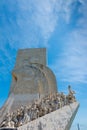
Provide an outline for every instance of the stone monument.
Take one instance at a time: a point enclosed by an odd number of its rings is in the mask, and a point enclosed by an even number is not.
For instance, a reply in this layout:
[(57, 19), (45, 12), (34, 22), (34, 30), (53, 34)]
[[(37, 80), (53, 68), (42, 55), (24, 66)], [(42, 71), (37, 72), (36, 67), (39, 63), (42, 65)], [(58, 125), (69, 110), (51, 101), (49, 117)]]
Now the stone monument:
[(46, 49), (44, 48), (41, 49), (37, 48), (35, 49), (29, 49), (19, 50), (18, 53), (16, 63), (14, 68), (12, 72), (12, 81), (10, 95), (11, 93), (14, 97), (14, 103), (12, 105), (12, 109), (16, 108), (22, 105), (26, 105), (31, 103), (31, 102), (44, 96), (50, 93), (54, 93), (57, 92), (57, 86), (55, 77), (52, 71), (47, 67), (46, 62)]
[[(69, 93), (67, 96), (62, 93), (57, 93), (57, 86), (56, 79), (53, 73), (47, 65), (46, 62), (46, 49), (44, 48), (37, 48), (33, 49), (23, 49), (19, 50), (17, 56), (16, 63), (12, 72), (12, 81), (8, 99), (4, 105), (0, 110), (0, 126), (3, 127), (7, 127), (16, 128), (16, 126), (18, 130), (45, 130), (69, 130), (70, 126), (78, 108), (79, 104), (75, 99), (75, 98), (70, 87), (69, 88)], [(10, 115), (6, 118), (8, 114), (6, 113), (10, 113)], [(33, 120), (34, 120), (33, 123), (29, 122)], [(46, 127), (44, 127), (40, 126), (41, 124)], [(25, 109), (24, 105), (25, 106), (27, 107)], [(63, 124), (59, 124), (62, 123), (63, 121)], [(46, 122), (49, 121), (49, 123)], [(67, 114), (70, 113), (69, 115)], [(63, 119), (64, 116), (64, 121)]]

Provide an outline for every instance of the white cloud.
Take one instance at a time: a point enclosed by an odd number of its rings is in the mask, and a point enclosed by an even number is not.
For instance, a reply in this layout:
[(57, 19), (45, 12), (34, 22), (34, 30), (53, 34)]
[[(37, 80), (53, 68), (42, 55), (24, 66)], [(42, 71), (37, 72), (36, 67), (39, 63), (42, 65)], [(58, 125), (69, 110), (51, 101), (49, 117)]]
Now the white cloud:
[[(34, 32), (36, 28), (36, 32), (38, 29), (38, 33), (40, 34), (41, 37), (42, 35), (43, 39), (48, 40), (48, 39), (53, 31), (54, 31), (56, 25), (57, 19), (54, 10), (56, 2), (56, 0), (43, 0), (45, 1), (41, 0), (42, 1), (36, 0), (29, 1), (27, 0), (21, 0), (23, 1), (18, 1), (19, 10), (19, 14), (17, 20), (18, 25), (23, 29), (25, 28), (28, 32), (27, 28), (31, 28), (32, 26), (32, 30), (31, 33), (35, 33)], [(26, 25), (24, 24), (25, 22), (26, 20)], [(33, 26), (32, 24), (33, 22)]]
[[(60, 18), (64, 20), (67, 24), (68, 23), (70, 22), (71, 14), (71, 5), (73, 1), (71, 0), (65, 2), (64, 0), (43, 0), (45, 1), (41, 0), (40, 1), (38, 0), (31, 0), (33, 1), (27, 0), (18, 0), (17, 3), (19, 8), (17, 20), (17, 23), (21, 30), (22, 29), (23, 29), (24, 33), (26, 29), (26, 33), (30, 33), (29, 32), (27, 29), (28, 27), (28, 29), (32, 27), (32, 29), (31, 33), (34, 33), (36, 28), (40, 34), (40, 36), (42, 36), (44, 40), (48, 41), (48, 40), (51, 36), (54, 31), (55, 31), (56, 27), (59, 23)], [(25, 22), (26, 20), (26, 24), (24, 24)], [(33, 22), (33, 27), (32, 25)], [(24, 29), (25, 27), (25, 30)]]
[[(70, 22), (71, 12), (71, 8), (70, 6), (72, 2), (72, 0), (68, 0), (66, 3), (64, 0), (39, 0), (41, 1), (37, 0), (17, 0), (13, 1), (9, 0), (8, 3), (4, 3), (1, 7), (3, 7), (4, 4), (6, 9), (7, 14), (3, 13), (1, 15), (1, 19), (3, 24), (3, 28), (1, 28), (1, 31), (3, 36), (7, 38), (9, 43), (12, 48), (26, 47), (39, 46), (41, 45), (40, 40), (41, 38), (43, 41), (43, 46), (47, 44), (48, 47), (48, 43), (47, 42), (50, 37), (51, 37), (52, 33), (56, 30), (56, 26), (61, 23), (59, 23), (60, 18), (64, 20), (67, 24), (68, 23)], [(15, 9), (14, 7), (15, 5)], [(59, 26), (61, 26), (60, 24)], [(46, 39), (46, 43), (45, 41)], [(2, 41), (3, 43), (3, 40)]]
[(57, 76), (63, 81), (83, 83), (87, 83), (87, 57), (86, 59), (87, 55), (87, 28), (86, 30), (87, 26), (87, 12), (86, 14), (87, 10), (87, 2), (82, 0), (80, 1), (82, 5), (79, 8), (81, 16), (79, 20), (79, 17), (76, 22), (78, 26), (77, 29), (76, 27), (75, 29), (73, 24), (73, 29), (68, 32), (70, 33), (67, 33), (66, 37), (62, 37), (64, 38), (63, 41), (64, 47), (59, 55), (59, 52), (57, 58), (57, 59), (52, 67), (54, 70)]

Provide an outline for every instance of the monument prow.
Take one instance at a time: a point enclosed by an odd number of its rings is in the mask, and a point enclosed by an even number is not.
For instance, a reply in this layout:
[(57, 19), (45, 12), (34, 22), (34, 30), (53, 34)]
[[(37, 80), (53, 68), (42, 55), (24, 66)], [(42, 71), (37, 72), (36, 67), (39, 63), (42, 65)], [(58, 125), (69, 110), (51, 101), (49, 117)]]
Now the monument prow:
[(71, 125), (74, 119), (79, 107), (79, 103), (77, 102), (75, 102), (71, 104), (63, 107), (60, 109), (50, 113), (31, 122), (25, 124), (25, 125), (18, 127), (18, 130), (32, 130), (30, 129), (35, 130), (49, 130), (47, 129), (52, 130), (70, 130)]

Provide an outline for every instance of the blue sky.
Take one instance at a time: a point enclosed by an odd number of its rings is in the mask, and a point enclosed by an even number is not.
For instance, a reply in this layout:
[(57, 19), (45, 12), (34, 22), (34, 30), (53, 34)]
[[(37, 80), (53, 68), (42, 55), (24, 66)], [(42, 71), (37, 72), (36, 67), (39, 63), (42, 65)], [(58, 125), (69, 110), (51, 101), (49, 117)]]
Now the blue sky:
[(76, 127), (77, 123), (79, 123), (81, 128), (81, 130), (86, 130), (87, 128), (87, 119), (86, 115), (87, 109), (87, 60), (87, 7), (87, 1), (85, 0), (66, 0), (68, 1), (62, 0), (18, 0), (0, 0), (0, 105), (1, 107), (7, 98), (9, 92), (11, 81), (11, 72), (14, 66), (17, 53), (17, 50), (21, 48), (33, 48), (46, 47), (47, 49), (48, 62), (48, 66), (52, 69), (56, 76), (58, 85), (58, 89), (59, 91), (63, 91), (65, 94), (67, 91), (67, 85), (68, 87), (69, 83), (76, 92), (76, 96), (78, 100), (80, 103), (80, 107), (77, 115), (73, 123), (71, 130), (75, 130), (78, 128)]

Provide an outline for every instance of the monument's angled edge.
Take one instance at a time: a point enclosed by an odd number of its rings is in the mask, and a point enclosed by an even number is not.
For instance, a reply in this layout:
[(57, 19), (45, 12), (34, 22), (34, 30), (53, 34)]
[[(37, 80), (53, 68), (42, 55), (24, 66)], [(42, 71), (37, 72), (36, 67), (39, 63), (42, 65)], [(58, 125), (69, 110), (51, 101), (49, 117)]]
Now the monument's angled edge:
[[(56, 77), (55, 76), (51, 69), (47, 66), (47, 61), (46, 48), (32, 48), (28, 49), (22, 49), (18, 50), (17, 59), (16, 57), (16, 62), (12, 71), (12, 81), (9, 96), (6, 102), (0, 111), (0, 126), (3, 130), (4, 127), (9, 128), (16, 128), (20, 130), (24, 129), (27, 125), (28, 129), (26, 130), (30, 130), (32, 126), (32, 122), (30, 121), (36, 122), (37, 125), (31, 130), (39, 130), (39, 126), (41, 121), (43, 122), (41, 128), (43, 130), (44, 130), (44, 122), (45, 124), (45, 130), (53, 130), (55, 129), (51, 127), (52, 123), (56, 130), (69, 130), (71, 125), (79, 106), (79, 104), (76, 100), (74, 95), (74, 91), (71, 90), (71, 86), (68, 87), (69, 91), (68, 95), (63, 94), (58, 92), (57, 87)], [(43, 120), (46, 116), (46, 120), (49, 120), (50, 123), (49, 125)], [(63, 113), (66, 119), (66, 123), (65, 124), (63, 118), (62, 118)], [(57, 124), (54, 123), (54, 122), (55, 117), (56, 119)], [(71, 113), (71, 114), (67, 116), (67, 112)], [(60, 125), (59, 121), (63, 123)], [(53, 119), (53, 122), (50, 122), (50, 120), (52, 121)], [(15, 112), (15, 117), (14, 115)]]

